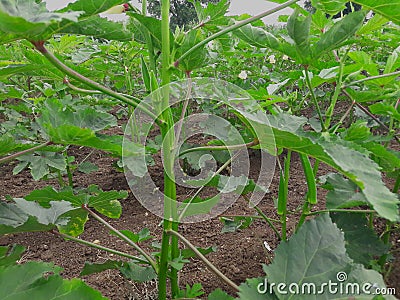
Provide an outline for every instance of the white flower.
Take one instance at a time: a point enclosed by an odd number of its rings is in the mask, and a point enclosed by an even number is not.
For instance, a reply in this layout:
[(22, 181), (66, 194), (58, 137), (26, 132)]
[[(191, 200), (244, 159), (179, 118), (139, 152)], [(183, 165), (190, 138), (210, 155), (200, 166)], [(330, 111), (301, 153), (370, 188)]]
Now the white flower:
[(288, 60), (289, 58), (287, 55), (283, 55), (282, 60)]
[(238, 76), (239, 78), (243, 80), (247, 79), (247, 73), (244, 69), (243, 72), (242, 70)]
[(271, 64), (275, 64), (276, 63), (275, 56), (276, 55), (270, 55), (268, 58), (268, 59)]

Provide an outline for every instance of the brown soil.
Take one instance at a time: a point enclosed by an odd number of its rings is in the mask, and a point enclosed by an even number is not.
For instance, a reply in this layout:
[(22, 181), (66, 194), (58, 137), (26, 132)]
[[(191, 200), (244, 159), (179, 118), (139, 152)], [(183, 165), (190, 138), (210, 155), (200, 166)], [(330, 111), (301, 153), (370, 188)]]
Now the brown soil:
[[(217, 246), (218, 251), (207, 256), (218, 268), (237, 284), (244, 282), (247, 278), (263, 276), (262, 264), (269, 263), (271, 255), (262, 244), (266, 241), (274, 249), (279, 243), (272, 229), (264, 222), (257, 220), (248, 228), (235, 233), (221, 233), (222, 225), (218, 218), (194, 224), (183, 224), (180, 228), (180, 232), (195, 245), (203, 247)], [(48, 232), (42, 233), (31, 233), (3, 236), (0, 240), (1, 245), (16, 243), (24, 245), (28, 249), (23, 259), (32, 260), (51, 261), (64, 268), (63, 276), (67, 278), (78, 277), (85, 262), (102, 262), (116, 256), (64, 240)], [(132, 299), (157, 299), (156, 282), (144, 283), (127, 282), (116, 270), (101, 273), (83, 277), (84, 282), (101, 291), (103, 295), (113, 300)], [(115, 170), (112, 164), (115, 160), (98, 151), (93, 151), (88, 160), (100, 166), (98, 171), (89, 175), (77, 173), (74, 179), (75, 184), (82, 188), (94, 183), (104, 190), (129, 190), (124, 174)], [(145, 227), (149, 228), (152, 234), (159, 242), (161, 230), (159, 224), (161, 219), (146, 211), (130, 192), (128, 199), (122, 201), (123, 213), (121, 219), (108, 221), (118, 229), (129, 229), (136, 232)], [(14, 197), (23, 197), (34, 189), (49, 185), (58, 186), (55, 180), (34, 182), (27, 170), (14, 177), (12, 174), (13, 165), (1, 167), (0, 174), (2, 181), (0, 188), (0, 197), (7, 195)], [(195, 257), (180, 273), (181, 286), (200, 282), (207, 294), (219, 287), (231, 293), (233, 292)], [(135, 254), (133, 250), (123, 242), (109, 235), (107, 230), (102, 225), (91, 219), (87, 224), (85, 232), (80, 237), (89, 241), (99, 240), (102, 245)], [(293, 154), (293, 164), (291, 172), (289, 209), (295, 210), (303, 201), (307, 187), (298, 156)], [(398, 231), (391, 237), (397, 254), (393, 265), (393, 269), (390, 276), (387, 280), (388, 286), (393, 287), (400, 292), (400, 266), (399, 243), (400, 235)], [(277, 194), (278, 179), (276, 173), (270, 188), (271, 192), (267, 194), (259, 206), (266, 215), (272, 218), (278, 218), (272, 201)], [(224, 215), (247, 215), (256, 214), (243, 202), (238, 201)], [(72, 148), (69, 154), (75, 156), (79, 162), (91, 152), (86, 149)], [(152, 167), (153, 172), (152, 176), (162, 181), (162, 166)], [(299, 214), (294, 214), (288, 221), (289, 235), (292, 231)], [(320, 175), (330, 172), (329, 168), (321, 166)], [(144, 242), (145, 247), (150, 250), (150, 243)], [(320, 199), (324, 197), (324, 191), (320, 191)], [(179, 189), (178, 193), (185, 193), (184, 189)], [(255, 155), (253, 163), (257, 164), (257, 159)], [(324, 203), (319, 203), (321, 209)], [(378, 224), (378, 228), (383, 226)]]

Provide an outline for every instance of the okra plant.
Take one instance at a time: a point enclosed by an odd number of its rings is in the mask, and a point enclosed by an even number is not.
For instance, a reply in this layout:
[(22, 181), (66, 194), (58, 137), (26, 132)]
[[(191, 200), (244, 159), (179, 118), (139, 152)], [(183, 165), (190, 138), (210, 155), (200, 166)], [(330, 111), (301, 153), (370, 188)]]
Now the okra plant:
[[(321, 288), (325, 282), (362, 284), (372, 282), (377, 287), (385, 288), (383, 277), (376, 269), (386, 275), (390, 246), (390, 234), (397, 228), (400, 155), (388, 146), (398, 144), (399, 104), (399, 47), (392, 46), (375, 53), (376, 46), (385, 39), (398, 41), (400, 0), (388, 1), (355, 0), (364, 8), (335, 20), (331, 18), (345, 8), (346, 0), (314, 0), (315, 13), (306, 12), (295, 0), (280, 3), (276, 7), (253, 17), (227, 17), (228, 0), (205, 6), (193, 0), (199, 22), (188, 28), (170, 29), (170, 0), (161, 0), (161, 20), (147, 15), (145, 0), (140, 10), (119, 0), (78, 0), (61, 9), (49, 12), (43, 2), (34, 0), (0, 1), (0, 41), (4, 50), (21, 47), (26, 52), (18, 61), (5, 64), (0, 70), (0, 81), (17, 83), (27, 92), (21, 95), (10, 89), (5, 97), (25, 98), (32, 92), (32, 78), (39, 77), (49, 81), (40, 90), (42, 98), (25, 109), (32, 113), (26, 122), (35, 133), (34, 137), (23, 131), (7, 133), (7, 123), (0, 126), (1, 164), (18, 159), (15, 174), (28, 166), (35, 180), (53, 176), (58, 178), (60, 188), (48, 187), (34, 191), (22, 198), (8, 198), (0, 203), (0, 234), (36, 231), (50, 231), (66, 239), (112, 253), (125, 258), (99, 265), (86, 264), (82, 276), (114, 267), (131, 280), (143, 281), (158, 279), (158, 299), (182, 299), (199, 297), (205, 293), (196, 286), (181, 289), (179, 273), (189, 257), (196, 256), (240, 299), (285, 299), (300, 297), (294, 293), (282, 293), (277, 284), (309, 283)], [(245, 229), (257, 217), (272, 228), (281, 244), (275, 249), (273, 262), (263, 267), (265, 274), (242, 283), (233, 282), (204, 256), (213, 250), (198, 248), (180, 233), (179, 225), (184, 222), (198, 222), (221, 215), (236, 199), (243, 199), (254, 211), (255, 215), (221, 219), (229, 230)], [(81, 146), (104, 151), (118, 158), (135, 198), (162, 220), (161, 247), (151, 254), (139, 244), (150, 237), (150, 231), (117, 230), (102, 217), (119, 218), (122, 212), (119, 200), (127, 197), (126, 191), (102, 191), (98, 186), (74, 187), (74, 172), (94, 169), (93, 165), (75, 166), (68, 152), (70, 146)], [(26, 299), (33, 292), (41, 299), (80, 298), (90, 294), (91, 300), (104, 298), (79, 280), (62, 280), (57, 267), (43, 263), (15, 264), (24, 250), (20, 247), (0, 247), (0, 289), (12, 299)], [(79, 238), (89, 217), (95, 219), (132, 247), (136, 255), (105, 247)], [(295, 212), (288, 208), (291, 198), (289, 187), (291, 163), (294, 155), (299, 155), (307, 189), (303, 203)], [(279, 178), (278, 194), (274, 203), (279, 220), (267, 215), (258, 205), (264, 198), (274, 174), (275, 164)], [(115, 64), (105, 66), (103, 61), (84, 62), (92, 55), (112, 48), (124, 65), (123, 76), (107, 76), (122, 69)], [(282, 30), (268, 30), (260, 20), (287, 7), (294, 9)], [(118, 106), (129, 119), (123, 136), (107, 135), (103, 130), (117, 126), (117, 119), (103, 107)], [(153, 183), (148, 170), (148, 163), (156, 152), (162, 157), (164, 176), (163, 189)], [(84, 40), (83, 36), (89, 36), (97, 46), (90, 49), (90, 55), (64, 52), (64, 56), (52, 52), (73, 46), (79, 50)], [(249, 180), (248, 149), (261, 153), (259, 178)], [(98, 14), (117, 10), (126, 11), (129, 20), (124, 24), (103, 19)], [(355, 296), (371, 300), (375, 295), (346, 290), (344, 294), (334, 296), (323, 290), (321, 297), (339, 299)], [(25, 272), (34, 274), (26, 285), (17, 288), (6, 280)], [(193, 197), (177, 201), (177, 184), (196, 190)], [(372, 224), (376, 218), (387, 220), (381, 239), (374, 231)], [(219, 78), (230, 79), (222, 63), (230, 64), (237, 74), (234, 79), (240, 87)], [(299, 211), (294, 234), (290, 236), (286, 221)], [(209, 294), (209, 299), (235, 299), (219, 289)], [(318, 178), (318, 168), (322, 162), (336, 171)], [(206, 145), (192, 145), (186, 141), (196, 135), (203, 135)], [(201, 174), (192, 176), (180, 167), (183, 160)], [(394, 177), (394, 186), (390, 191), (382, 179), (382, 173)], [(218, 192), (212, 197), (202, 198), (202, 191), (209, 186)], [(321, 210), (320, 188), (326, 188), (325, 207)], [(25, 74), (29, 80), (12, 82), (14, 74)], [(229, 59), (253, 70), (235, 69)], [(162, 141), (149, 140), (156, 131), (160, 133)], [(337, 115), (338, 104), (345, 105), (345, 113)], [(382, 32), (375, 42), (369, 41), (376, 31)], [(307, 118), (302, 114), (307, 107), (313, 111)], [(256, 64), (248, 65), (248, 61), (260, 62), (263, 68)], [(76, 102), (67, 92), (80, 97)], [(365, 19), (369, 11), (374, 12), (370, 19)], [(179, 248), (179, 241), (183, 242), (185, 249)], [(144, 84), (133, 81), (134, 76)]]

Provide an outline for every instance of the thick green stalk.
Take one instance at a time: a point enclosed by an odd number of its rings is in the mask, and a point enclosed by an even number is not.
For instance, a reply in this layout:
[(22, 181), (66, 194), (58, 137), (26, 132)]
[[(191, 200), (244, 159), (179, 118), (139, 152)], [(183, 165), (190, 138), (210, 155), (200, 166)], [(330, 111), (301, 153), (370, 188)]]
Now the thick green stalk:
[(163, 139), (164, 171), (164, 215), (162, 243), (160, 262), (159, 283), (159, 300), (164, 300), (167, 296), (167, 281), (168, 273), (170, 274), (172, 297), (174, 298), (179, 293), (178, 272), (174, 267), (169, 271), (168, 261), (170, 252), (172, 260), (179, 256), (178, 239), (175, 235), (172, 237), (170, 243), (170, 237), (167, 233), (167, 230), (178, 231), (178, 223), (174, 222), (177, 216), (176, 197), (176, 187), (174, 175), (173, 164), (174, 160), (173, 149), (175, 138), (174, 134), (168, 134), (168, 131), (173, 128), (173, 123), (172, 114), (169, 105), (169, 96), (170, 92), (168, 84), (170, 83), (170, 27), (169, 23), (170, 7), (170, 0), (162, 0), (161, 5), (162, 41), (162, 49), (161, 53), (162, 67), (161, 72), (162, 94), (161, 109), (162, 113), (161, 118), (167, 126), (160, 126)]
[(211, 41), (223, 35), (233, 31), (253, 22), (260, 19), (279, 11), (299, 1), (297, 0), (290, 0), (272, 9), (267, 11), (260, 14), (244, 20), (226, 28), (210, 36), (194, 46), (187, 51), (178, 58), (174, 64), (176, 68), (181, 61), (198, 49), (202, 47)]

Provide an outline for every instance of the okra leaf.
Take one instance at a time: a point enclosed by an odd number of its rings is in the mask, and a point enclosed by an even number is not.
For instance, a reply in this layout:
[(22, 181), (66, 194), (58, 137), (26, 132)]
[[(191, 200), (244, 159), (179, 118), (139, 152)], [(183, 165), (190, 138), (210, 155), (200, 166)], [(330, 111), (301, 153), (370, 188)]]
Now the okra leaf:
[(383, 0), (355, 0), (354, 2), (359, 4), (363, 6), (364, 9), (368, 10), (368, 9), (372, 10), (376, 13), (381, 15), (397, 24), (398, 25), (400, 25), (400, 0), (389, 0), (391, 1)]
[[(298, 285), (300, 291), (306, 283), (309, 288), (314, 286), (319, 288), (325, 285), (329, 282), (335, 283), (339, 285), (345, 277), (346, 282), (362, 286), (367, 282), (372, 282), (377, 286), (385, 289), (385, 284), (381, 274), (373, 270), (367, 270), (361, 265), (354, 263), (352, 259), (348, 256), (343, 232), (335, 225), (327, 214), (325, 214), (303, 224), (298, 231), (292, 236), (288, 242), (282, 241), (274, 252), (274, 259), (272, 263), (263, 267), (268, 279), (268, 283), (275, 284), (272, 289), (279, 299), (289, 299), (294, 295), (289, 292), (285, 294), (276, 289), (279, 283), (285, 283), (287, 288), (292, 284)], [(326, 290), (319, 294), (310, 292), (307, 296), (307, 299), (341, 299), (354, 296), (359, 297), (365, 297), (365, 299), (372, 299), (374, 295), (367, 295), (360, 287), (360, 294), (349, 289), (343, 293), (333, 294)], [(386, 299), (396, 299), (390, 296)]]
[(350, 14), (345, 17), (336, 23), (326, 32), (322, 35), (317, 43), (312, 47), (313, 57), (316, 58), (329, 51), (339, 48), (342, 44), (344, 42), (354, 35), (363, 23), (365, 16), (365, 12), (361, 11), (357, 11)]
[(289, 36), (293, 39), (296, 47), (298, 57), (300, 57), (303, 63), (308, 64), (311, 56), (310, 39), (309, 40), (310, 34), (310, 27), (312, 19), (311, 13), (307, 17), (300, 16), (300, 12), (296, 9), (290, 17), (287, 23), (287, 28)]
[(367, 203), (365, 196), (359, 189), (357, 185), (351, 181), (345, 178), (341, 175), (336, 173), (331, 173), (320, 178), (320, 179), (323, 184), (322, 187), (330, 191), (326, 194), (326, 205), (327, 209), (349, 208), (354, 207), (359, 205), (363, 205)]
[(2, 299), (7, 300), (27, 300), (34, 299), (53, 300), (60, 299), (66, 300), (83, 299), (104, 300), (108, 299), (101, 295), (101, 293), (88, 286), (82, 281), (78, 279), (64, 280), (59, 274), (63, 269), (50, 263), (32, 261), (24, 264), (20, 264), (6, 267), (0, 267), (0, 289), (3, 294)]
[(5, 34), (13, 35), (15, 39), (22, 38), (33, 40), (40, 40), (40, 35), (44, 33), (51, 24), (66, 20), (74, 22), (78, 21), (78, 17), (83, 13), (78, 11), (58, 12), (48, 12), (45, 2), (37, 3), (33, 0), (0, 0), (0, 30)]
[(368, 225), (365, 215), (358, 213), (332, 213), (331, 217), (333, 221), (344, 233), (346, 244), (345, 244), (347, 253), (352, 260), (356, 263), (363, 264), (366, 268), (370, 267), (372, 260), (386, 253), (389, 249), (389, 245), (385, 245), (381, 239), (377, 235)]

